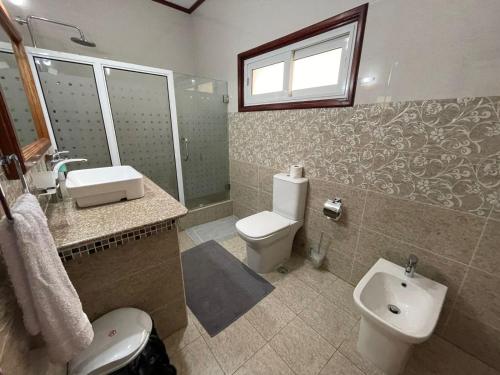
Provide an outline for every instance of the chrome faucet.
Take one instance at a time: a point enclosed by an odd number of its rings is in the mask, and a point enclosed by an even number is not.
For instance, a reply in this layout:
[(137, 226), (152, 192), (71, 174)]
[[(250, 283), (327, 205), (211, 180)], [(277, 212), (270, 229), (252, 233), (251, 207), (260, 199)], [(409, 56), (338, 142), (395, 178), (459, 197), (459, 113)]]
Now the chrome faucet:
[(59, 173), (59, 169), (64, 165), (69, 163), (80, 162), (86, 162), (89, 160), (82, 158), (77, 158), (75, 159), (62, 159), (56, 162), (53, 167), (53, 173), (59, 175), (59, 178), (61, 178), (61, 173)]
[(415, 270), (418, 262), (418, 257), (412, 254), (410, 254), (406, 265), (405, 266), (405, 276), (410, 277), (410, 278), (414, 277)]
[(47, 162), (49, 162), (51, 167), (52, 167), (58, 162), (64, 159), (65, 158), (60, 155), (64, 155), (69, 154), (69, 151), (64, 151), (66, 150), (60, 151), (59, 152), (56, 148), (54, 152), (55, 153), (53, 153), (47, 156), (51, 159)]

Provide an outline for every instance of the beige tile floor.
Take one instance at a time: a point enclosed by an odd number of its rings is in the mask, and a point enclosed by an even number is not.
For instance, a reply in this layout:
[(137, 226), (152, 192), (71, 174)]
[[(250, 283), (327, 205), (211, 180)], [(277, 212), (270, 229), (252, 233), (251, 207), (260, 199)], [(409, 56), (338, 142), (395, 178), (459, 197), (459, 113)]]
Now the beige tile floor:
[[(189, 322), (186, 328), (175, 333), (165, 340), (167, 350), (180, 375), (234, 374), (239, 375), (362, 375), (383, 374), (356, 352), (357, 333), (359, 328), (359, 315), (352, 302), (352, 286), (328, 272), (314, 269), (311, 264), (301, 257), (293, 256), (287, 264), (290, 273), (285, 275), (275, 272), (264, 275), (276, 288), (242, 317), (215, 337), (210, 337), (193, 314), (189, 311)], [(426, 343), (417, 347), (405, 371), (406, 375), (428, 374), (451, 375), (481, 374), (494, 375), (500, 374), (435, 335)], [(241, 261), (245, 261), (245, 244), (238, 236), (220, 242), (223, 246)], [(194, 242), (183, 232), (179, 232), (181, 251), (194, 247)]]

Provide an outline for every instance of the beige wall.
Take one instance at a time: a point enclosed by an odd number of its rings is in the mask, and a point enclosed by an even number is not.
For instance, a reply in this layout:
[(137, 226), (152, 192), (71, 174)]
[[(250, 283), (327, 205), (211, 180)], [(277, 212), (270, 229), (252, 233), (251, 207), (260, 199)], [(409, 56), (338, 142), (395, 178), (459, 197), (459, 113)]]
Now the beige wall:
[[(49, 18), (76, 25), (82, 29), (86, 36), (98, 45), (94, 48), (82, 47), (70, 41), (68, 37), (77, 35), (76, 31), (55, 25), (34, 21), (33, 27), (38, 47), (60, 51), (112, 59), (189, 73), (194, 73), (193, 44), (191, 28), (192, 18), (186, 14), (152, 1), (134, 0), (63, 0), (26, 0), (24, 6), (15, 6), (7, 0), (3, 1), (12, 17), (18, 16), (35, 15)], [(26, 27), (19, 24), (18, 28), (22, 33), (26, 45), (32, 45)], [(1, 40), (7, 40), (2, 33)]]
[[(323, 247), (327, 250), (326, 268), (354, 286), (380, 256), (403, 266), (410, 252), (421, 258), (416, 271), (448, 286), (448, 293), (437, 333), (500, 372), (500, 279), (497, 270), (500, 265), (500, 169), (498, 157), (500, 153), (500, 96), (469, 100), (449, 100), (362, 105), (352, 108), (240, 113), (229, 115), (231, 192), (235, 215), (240, 218), (272, 207), (272, 175), (279, 171), (285, 171), (290, 164), (301, 163), (305, 166), (305, 176), (310, 179), (304, 227), (299, 231), (294, 243), (295, 250), (307, 256), (310, 246), (317, 246), (322, 231), (325, 235)], [(342, 197), (346, 212), (340, 222), (329, 221), (321, 214), (322, 204), (331, 197)]]
[[(392, 97), (388, 101), (498, 95), (500, 91), (500, 80), (494, 78), (500, 70), (500, 53), (497, 36), (500, 32), (500, 24), (496, 21), (500, 10), (500, 3), (495, 0), (458, 0), (453, 2), (429, 0), (378, 0), (370, 1), (359, 77), (376, 77), (375, 84), (368, 86), (358, 86), (355, 103), (372, 103), (382, 100), (384, 96)], [(365, 0), (310, 0), (208, 0), (194, 14), (194, 35), (198, 74), (228, 81), (231, 99), (229, 111), (237, 111), (236, 87), (237, 83), (237, 54), (366, 2)], [(392, 68), (392, 73), (389, 88), (387, 82)]]

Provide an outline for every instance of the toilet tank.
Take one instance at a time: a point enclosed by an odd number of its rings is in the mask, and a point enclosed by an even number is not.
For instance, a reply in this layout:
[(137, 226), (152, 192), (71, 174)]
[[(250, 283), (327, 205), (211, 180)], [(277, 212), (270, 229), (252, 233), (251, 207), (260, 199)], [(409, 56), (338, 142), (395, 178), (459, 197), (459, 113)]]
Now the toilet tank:
[(298, 221), (303, 220), (304, 216), (308, 179), (304, 178), (293, 178), (284, 173), (273, 175), (273, 212), (292, 220)]

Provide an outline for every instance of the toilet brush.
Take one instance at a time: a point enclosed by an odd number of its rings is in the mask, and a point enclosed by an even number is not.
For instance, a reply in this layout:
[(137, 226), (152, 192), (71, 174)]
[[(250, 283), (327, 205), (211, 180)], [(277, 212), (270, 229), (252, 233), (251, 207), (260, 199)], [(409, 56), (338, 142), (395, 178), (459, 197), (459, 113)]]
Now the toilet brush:
[(323, 263), (326, 256), (326, 251), (322, 251), (323, 236), (323, 232), (321, 232), (319, 242), (317, 247), (312, 247), (310, 253), (310, 259), (312, 263), (315, 268), (320, 268)]

